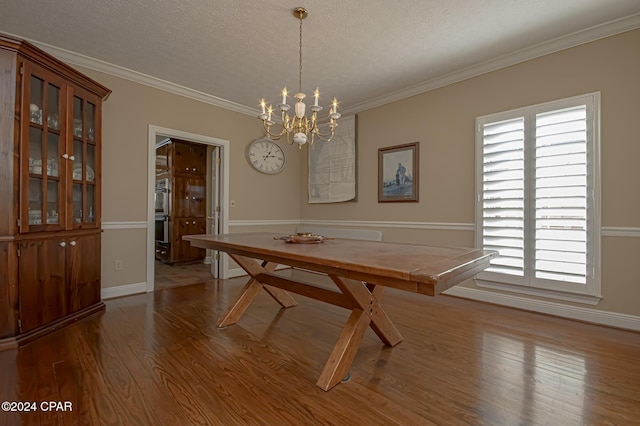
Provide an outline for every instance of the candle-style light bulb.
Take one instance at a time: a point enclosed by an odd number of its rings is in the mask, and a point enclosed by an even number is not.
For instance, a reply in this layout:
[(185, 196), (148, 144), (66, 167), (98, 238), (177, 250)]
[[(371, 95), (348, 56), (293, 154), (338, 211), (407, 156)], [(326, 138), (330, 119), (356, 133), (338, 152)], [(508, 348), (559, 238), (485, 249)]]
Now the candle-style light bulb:
[(319, 91), (318, 87), (317, 87), (314, 92), (314, 96), (315, 100), (314, 106), (318, 106), (319, 96)]
[(271, 118), (273, 110), (272, 105), (270, 105), (268, 109), (268, 121), (271, 121)]
[(333, 107), (333, 111), (331, 112), (335, 113), (337, 112), (337, 108), (338, 102), (336, 98), (334, 96), (333, 102), (332, 100)]
[(265, 113), (266, 104), (264, 99), (261, 99), (260, 103), (262, 111), (262, 114), (266, 114)]
[(286, 100), (288, 92), (287, 91), (286, 87), (284, 87), (282, 93), (282, 104), (286, 104)]

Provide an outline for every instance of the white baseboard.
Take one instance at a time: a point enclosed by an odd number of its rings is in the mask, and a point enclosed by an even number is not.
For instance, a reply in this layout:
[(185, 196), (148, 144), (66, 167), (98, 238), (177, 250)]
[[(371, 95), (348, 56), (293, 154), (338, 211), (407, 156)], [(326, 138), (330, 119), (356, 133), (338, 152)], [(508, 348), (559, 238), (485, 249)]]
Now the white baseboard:
[(109, 299), (147, 292), (147, 285), (146, 281), (141, 283), (137, 283), (118, 286), (105, 288), (101, 289), (101, 295), (102, 299)]
[(624, 314), (609, 312), (582, 307), (571, 306), (558, 303), (530, 299), (513, 295), (501, 294), (474, 288), (460, 287), (452, 287), (444, 293), (449, 295), (491, 303), (531, 311), (592, 323), (636, 331), (640, 331), (640, 317)]
[(227, 278), (234, 278), (247, 275), (246, 271), (245, 271), (241, 268), (235, 268), (233, 269), (229, 269)]
[[(137, 283), (104, 288), (101, 291), (101, 296), (103, 300), (143, 293), (147, 292), (147, 285), (146, 281), (141, 283)], [(247, 276), (247, 272), (240, 268), (229, 269), (228, 278), (233, 278), (243, 276)], [(288, 265), (280, 265), (276, 268), (277, 270), (291, 268)]]

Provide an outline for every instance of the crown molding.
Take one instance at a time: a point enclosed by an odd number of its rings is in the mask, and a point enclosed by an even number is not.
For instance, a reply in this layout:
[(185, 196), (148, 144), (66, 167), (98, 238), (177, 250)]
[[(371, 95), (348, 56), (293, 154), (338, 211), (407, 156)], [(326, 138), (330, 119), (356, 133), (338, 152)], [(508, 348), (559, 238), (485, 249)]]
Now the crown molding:
[(398, 91), (393, 92), (350, 106), (343, 108), (343, 114), (358, 113), (369, 109), (417, 95), (510, 66), (550, 54), (604, 38), (640, 28), (640, 13), (639, 13), (580, 31), (523, 49), (477, 64), (414, 85)]
[[(500, 69), (576, 46), (614, 35), (640, 28), (640, 13), (639, 13), (580, 31), (523, 49), (425, 81), (398, 91), (392, 92), (342, 109), (345, 115), (356, 113), (423, 93)], [(59, 59), (68, 63), (108, 74), (128, 80), (243, 114), (255, 116), (259, 113), (258, 109), (242, 105), (202, 92), (132, 70), (34, 40), (26, 40)]]
[(215, 96), (132, 70), (97, 59), (38, 41), (29, 39), (25, 39), (39, 48), (59, 59), (71, 65), (79, 66), (128, 80), (134, 82), (199, 101), (205, 103), (251, 116), (256, 116), (260, 112), (255, 108), (250, 108)]

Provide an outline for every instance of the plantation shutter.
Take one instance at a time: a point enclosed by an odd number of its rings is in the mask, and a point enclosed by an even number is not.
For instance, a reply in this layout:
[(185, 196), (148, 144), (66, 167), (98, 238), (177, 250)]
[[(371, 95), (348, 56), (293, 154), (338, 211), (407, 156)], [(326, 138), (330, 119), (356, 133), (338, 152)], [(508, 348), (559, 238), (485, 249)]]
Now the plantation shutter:
[(491, 260), (490, 266), (474, 278), (478, 286), (593, 304), (599, 303), (601, 293), (600, 266), (600, 138), (599, 133), (600, 93), (593, 93), (476, 118), (476, 246), (499, 251), (500, 256)]
[(587, 115), (586, 104), (580, 106), (536, 114), (535, 123), (535, 229), (534, 274), (536, 279), (546, 279), (585, 284), (587, 277), (587, 212), (588, 190), (587, 167)]
[(485, 124), (483, 128), (482, 199), (482, 248), (500, 251), (500, 256), (492, 260), (488, 271), (520, 276), (524, 276), (525, 215), (524, 217), (525, 200), (524, 117), (520, 117), (513, 119)]

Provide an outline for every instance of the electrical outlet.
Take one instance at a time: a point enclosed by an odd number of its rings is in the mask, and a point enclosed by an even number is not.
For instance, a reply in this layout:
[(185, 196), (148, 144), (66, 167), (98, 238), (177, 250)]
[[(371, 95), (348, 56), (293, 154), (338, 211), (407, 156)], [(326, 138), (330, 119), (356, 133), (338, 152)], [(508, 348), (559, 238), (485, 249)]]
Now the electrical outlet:
[(124, 267), (123, 260), (115, 260), (114, 267), (114, 268), (116, 271), (120, 271), (124, 269)]

